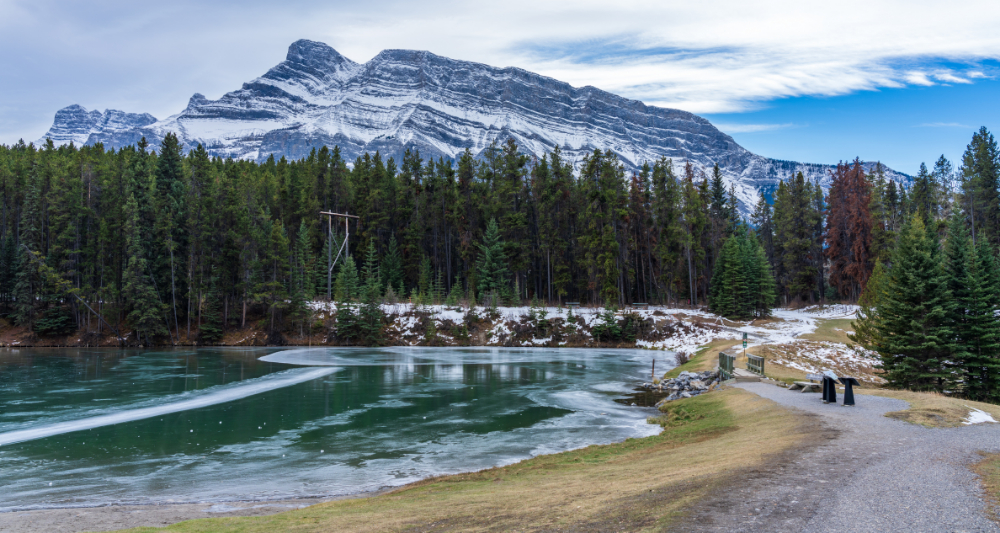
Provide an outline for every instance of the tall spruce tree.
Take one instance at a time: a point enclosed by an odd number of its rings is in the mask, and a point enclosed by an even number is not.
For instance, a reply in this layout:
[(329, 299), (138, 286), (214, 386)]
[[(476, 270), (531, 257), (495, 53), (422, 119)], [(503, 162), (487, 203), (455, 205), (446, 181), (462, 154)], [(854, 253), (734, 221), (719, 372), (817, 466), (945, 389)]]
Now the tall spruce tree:
[(974, 237), (983, 231), (995, 245), (1000, 241), (1000, 151), (994, 136), (983, 126), (973, 136), (963, 155), (961, 171), (962, 177), (961, 185), (963, 210), (968, 213)]
[(125, 208), (128, 235), (126, 243), (127, 255), (127, 266), (124, 273), (123, 286), (123, 296), (131, 309), (127, 316), (129, 322), (135, 330), (140, 343), (150, 345), (155, 338), (168, 333), (164, 325), (163, 307), (148, 277), (149, 272), (144, 254), (143, 243), (146, 237), (141, 232), (142, 226), (139, 221), (139, 209), (134, 195), (129, 195)]
[(337, 301), (346, 302), (356, 301), (361, 294), (360, 283), (356, 266), (353, 257), (349, 256), (341, 262), (336, 280), (335, 297)]
[(905, 223), (893, 256), (884, 291), (879, 295), (878, 319), (872, 347), (879, 355), (885, 377), (891, 386), (910, 389), (940, 392), (954, 388), (954, 362), (951, 358), (955, 347), (954, 333), (950, 323), (953, 303), (936, 236), (928, 234), (921, 218), (913, 218)]
[(965, 395), (974, 400), (995, 402), (1000, 401), (1000, 310), (1000, 280), (998, 276), (996, 256), (992, 244), (982, 234), (976, 242), (974, 254), (970, 259), (964, 284), (968, 295), (962, 334), (957, 335), (957, 343), (962, 344), (962, 350), (957, 356), (961, 361)]
[(508, 270), (506, 256), (504, 251), (505, 245), (500, 236), (499, 228), (495, 219), (491, 219), (483, 239), (479, 246), (480, 253), (476, 268), (477, 278), (477, 292), (482, 296), (489, 294), (501, 294), (509, 289)]
[(709, 304), (712, 312), (731, 318), (744, 319), (763, 317), (768, 316), (775, 299), (775, 284), (762, 245), (742, 224), (725, 242), (713, 273)]
[(381, 270), (383, 286), (387, 289), (391, 287), (397, 294), (404, 295), (403, 276), (403, 265), (395, 235), (391, 234), (382, 265)]

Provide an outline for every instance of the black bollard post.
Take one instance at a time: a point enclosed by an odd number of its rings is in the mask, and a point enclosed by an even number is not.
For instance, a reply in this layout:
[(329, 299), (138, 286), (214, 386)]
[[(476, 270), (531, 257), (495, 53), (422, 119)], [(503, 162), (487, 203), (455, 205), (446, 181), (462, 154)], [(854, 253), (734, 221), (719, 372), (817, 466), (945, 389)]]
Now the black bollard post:
[(824, 397), (823, 399), (824, 403), (837, 403), (836, 388), (836, 381), (832, 378), (827, 375), (824, 379)]
[(843, 406), (854, 406), (855, 404), (853, 389), (853, 385), (859, 385), (859, 382), (855, 378), (849, 377), (842, 377), (838, 379), (845, 387)]

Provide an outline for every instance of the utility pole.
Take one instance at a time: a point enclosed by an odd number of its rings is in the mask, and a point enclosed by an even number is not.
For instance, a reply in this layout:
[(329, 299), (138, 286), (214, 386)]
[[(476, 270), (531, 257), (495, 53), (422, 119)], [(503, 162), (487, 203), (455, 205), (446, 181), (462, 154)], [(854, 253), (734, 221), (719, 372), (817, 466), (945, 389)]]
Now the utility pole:
[[(349, 257), (349, 220), (352, 218), (359, 219), (358, 216), (321, 211), (319, 215), (324, 215), (328, 216), (328, 239), (330, 243), (328, 247), (328, 262), (327, 285), (327, 296), (328, 300), (332, 300), (332, 271), (341, 254), (344, 253), (345, 257)], [(332, 222), (334, 217), (338, 217), (343, 218), (345, 229), (345, 240), (338, 251), (336, 258), (333, 258), (332, 250), (333, 234)]]

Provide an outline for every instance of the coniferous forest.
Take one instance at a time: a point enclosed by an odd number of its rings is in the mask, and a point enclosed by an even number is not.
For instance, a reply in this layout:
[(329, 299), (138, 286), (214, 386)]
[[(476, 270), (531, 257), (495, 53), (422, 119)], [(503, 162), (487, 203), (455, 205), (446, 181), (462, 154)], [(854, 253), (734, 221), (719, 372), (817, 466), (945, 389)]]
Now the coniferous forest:
[[(186, 154), (173, 134), (156, 147), (144, 143), (114, 151), (100, 146), (0, 146), (0, 310), (14, 322), (42, 335), (79, 330), (103, 332), (135, 331), (142, 344), (180, 340), (217, 341), (225, 331), (263, 320), (270, 332), (303, 328), (309, 301), (327, 299), (374, 303), (385, 300), (522, 302), (528, 300), (619, 306), (636, 302), (705, 306), (722, 315), (747, 319), (767, 316), (773, 306), (860, 299), (863, 309), (858, 342), (882, 355), (908, 386), (942, 390), (952, 385), (953, 366), (967, 360), (984, 380), (994, 379), (993, 350), (1000, 346), (1000, 332), (991, 313), (999, 307), (995, 252), (1000, 234), (997, 145), (985, 127), (975, 133), (957, 170), (942, 156), (930, 170), (923, 165), (910, 185), (887, 180), (878, 164), (868, 174), (859, 160), (837, 165), (829, 192), (798, 174), (785, 178), (770, 197), (761, 196), (749, 219), (743, 220), (717, 166), (705, 175), (687, 162), (659, 159), (629, 173), (611, 152), (594, 151), (574, 171), (557, 149), (538, 160), (520, 153), (514, 141), (489, 147), (479, 158), (467, 151), (455, 160), (427, 160), (410, 151), (399, 161), (368, 153), (348, 165), (336, 147), (315, 150), (304, 160), (269, 159), (263, 163), (213, 158), (200, 146)], [(322, 211), (350, 214), (349, 258), (341, 253), (344, 219), (328, 222)], [(917, 322), (934, 342), (900, 335)], [(378, 335), (375, 315), (364, 335)]]

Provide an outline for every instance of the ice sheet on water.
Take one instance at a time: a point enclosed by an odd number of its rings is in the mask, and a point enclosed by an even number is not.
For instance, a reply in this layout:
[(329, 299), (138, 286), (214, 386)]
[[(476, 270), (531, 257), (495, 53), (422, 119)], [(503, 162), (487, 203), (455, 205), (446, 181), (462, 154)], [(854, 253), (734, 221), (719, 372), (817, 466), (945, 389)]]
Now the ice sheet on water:
[(310, 369), (293, 369), (250, 380), (246, 380), (232, 386), (226, 385), (195, 392), (178, 394), (174, 402), (169, 398), (162, 398), (157, 401), (157, 405), (127, 409), (118, 409), (105, 414), (41, 425), (24, 429), (0, 433), (0, 446), (42, 438), (77, 431), (145, 419), (166, 414), (189, 410), (232, 401), (269, 391), (324, 377), (337, 371), (337, 368), (314, 368)]

